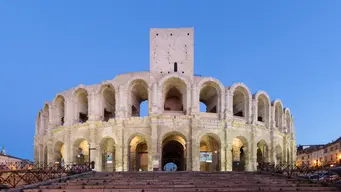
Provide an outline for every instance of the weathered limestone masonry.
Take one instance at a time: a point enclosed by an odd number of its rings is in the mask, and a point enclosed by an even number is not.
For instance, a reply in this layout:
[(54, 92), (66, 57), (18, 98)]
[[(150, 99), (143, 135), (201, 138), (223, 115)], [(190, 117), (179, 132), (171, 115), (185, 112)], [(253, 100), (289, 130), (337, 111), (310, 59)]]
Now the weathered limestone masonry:
[[(36, 133), (34, 141), (34, 161), (41, 163), (50, 163), (89, 162), (89, 148), (97, 148), (90, 151), (90, 161), (95, 161), (95, 169), (101, 171), (141, 171), (164, 170), (172, 162), (177, 165), (177, 170), (210, 171), (221, 171), (242, 170), (255, 171), (258, 163), (266, 162), (277, 163), (294, 163), (296, 151), (293, 117), (288, 108), (284, 108), (281, 100), (277, 99), (271, 102), (270, 98), (265, 91), (258, 91), (253, 95), (244, 83), (236, 83), (231, 86), (225, 86), (218, 80), (212, 77), (205, 77), (193, 74), (194, 68), (194, 28), (170, 28), (164, 29), (156, 28), (150, 30), (150, 71), (135, 72), (119, 75), (114, 78), (95, 85), (81, 85), (57, 94), (53, 101), (45, 103), (43, 109), (39, 111), (36, 123)], [(148, 116), (140, 117), (140, 105), (148, 101)], [(200, 102), (206, 106), (206, 112), (200, 112)]]

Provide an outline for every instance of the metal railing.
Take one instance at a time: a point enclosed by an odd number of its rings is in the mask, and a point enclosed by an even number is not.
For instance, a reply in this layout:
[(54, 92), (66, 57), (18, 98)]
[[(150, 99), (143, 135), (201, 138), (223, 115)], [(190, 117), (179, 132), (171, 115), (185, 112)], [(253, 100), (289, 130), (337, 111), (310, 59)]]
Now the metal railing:
[(47, 164), (35, 164), (23, 162), (6, 162), (4, 163), (0, 163), (0, 189), (4, 189), (15, 188), (21, 186), (32, 184), (44, 181), (61, 178), (65, 176), (68, 176), (82, 173), (87, 172), (91, 170), (89, 164), (79, 164), (71, 163), (62, 165), (53, 163)]
[(337, 184), (337, 186), (341, 186), (341, 167), (335, 166), (321, 165), (323, 166), (315, 166), (313, 167), (305, 165), (298, 166), (291, 164), (287, 164), (283, 163), (275, 165), (276, 164), (268, 163), (262, 163), (264, 164), (259, 164), (258, 169), (258, 171), (271, 173), (285, 175), (285, 176), (298, 178), (304, 180), (315, 181), (319, 183), (330, 183)]

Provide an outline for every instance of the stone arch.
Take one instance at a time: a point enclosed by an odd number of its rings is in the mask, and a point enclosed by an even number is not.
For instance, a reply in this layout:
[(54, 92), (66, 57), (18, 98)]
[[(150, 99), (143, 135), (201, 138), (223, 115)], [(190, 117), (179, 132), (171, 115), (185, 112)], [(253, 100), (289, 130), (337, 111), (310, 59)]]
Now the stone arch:
[(161, 100), (162, 98), (162, 107), (164, 111), (171, 111), (184, 112), (186, 113), (187, 108), (187, 104), (190, 102), (188, 98), (189, 94), (189, 90), (187, 89), (192, 86), (191, 85), (189, 81), (185, 78), (176, 74), (172, 74), (164, 77), (159, 81), (159, 87), (162, 87), (161, 91), (162, 93)]
[(89, 108), (88, 95), (88, 91), (84, 88), (79, 88), (75, 90), (73, 94), (75, 98), (76, 104), (77, 122), (84, 123), (88, 120), (89, 114)]
[(53, 157), (54, 163), (58, 163), (58, 164), (62, 165), (62, 161), (64, 164), (65, 152), (64, 143), (61, 141), (57, 141), (54, 145)]
[(269, 95), (264, 91), (260, 90), (254, 96), (254, 98), (257, 104), (256, 107), (255, 113), (257, 121), (267, 123), (265, 124), (269, 124), (270, 120), (271, 102)]
[(263, 166), (261, 165), (268, 164), (270, 161), (270, 153), (269, 146), (268, 142), (267, 142), (263, 139), (262, 139), (257, 142), (257, 160), (258, 166)]
[(251, 111), (251, 93), (249, 89), (245, 84), (241, 83), (234, 83), (230, 88), (230, 92), (232, 95), (232, 111), (234, 116), (242, 117), (243, 118), (247, 121), (249, 120), (249, 118)]
[(292, 123), (291, 118), (291, 114), (289, 108), (284, 108), (285, 119), (286, 127), (286, 132), (288, 133), (292, 133), (292, 129), (291, 124)]
[(65, 100), (64, 96), (60, 95), (57, 95), (55, 98), (53, 103), (55, 108), (54, 112), (55, 120), (55, 125), (60, 126), (60, 125), (64, 125), (65, 119)]
[(199, 89), (199, 101), (205, 104), (206, 106), (206, 112), (216, 113), (220, 113), (222, 94), (225, 90), (223, 85), (217, 80), (213, 78), (202, 78), (204, 79), (200, 80), (197, 86)]
[(211, 133), (208, 133), (201, 136), (199, 141), (199, 145), (200, 157), (200, 171), (220, 171), (221, 169), (221, 141), (219, 136), (215, 134)]
[[(182, 133), (173, 131), (173, 132), (166, 133), (162, 138), (162, 144), (161, 142), (162, 150), (162, 166), (161, 166), (163, 170), (172, 170), (176, 169), (176, 170), (182, 171), (186, 170), (186, 138)], [(175, 168), (172, 166), (176, 164)]]
[(116, 116), (116, 89), (114, 85), (110, 83), (101, 85), (99, 91), (100, 96), (101, 94), (101, 103), (102, 109), (100, 113), (101, 115), (101, 119), (104, 121), (109, 121), (109, 119), (117, 117)]
[(276, 165), (279, 164), (283, 164), (283, 151), (281, 145), (277, 144), (275, 148)]
[(148, 171), (149, 167), (149, 149), (150, 147), (148, 139), (144, 134), (140, 133), (136, 133), (132, 135), (131, 135), (129, 139), (128, 140), (128, 147), (129, 145), (128, 151), (129, 149), (128, 156), (129, 170), (132, 171)]
[(72, 149), (73, 153), (73, 161), (79, 164), (81, 164), (89, 161), (89, 141), (84, 138), (77, 138), (73, 143)]
[(116, 145), (115, 139), (109, 136), (106, 136), (101, 139), (99, 143), (99, 149), (101, 157), (100, 164), (101, 170), (107, 172), (112, 172), (116, 170), (116, 155), (115, 157), (116, 150), (115, 143)]
[[(147, 82), (143, 79), (138, 78), (140, 79), (135, 78), (134, 80), (130, 81), (130, 82), (128, 90), (128, 105), (130, 110), (129, 111), (129, 115), (134, 116), (141, 116), (141, 106), (142, 102), (148, 102), (149, 98), (149, 86)], [(148, 108), (149, 110), (149, 105)]]
[(274, 116), (274, 126), (280, 130), (281, 132), (283, 131), (282, 128), (282, 121), (283, 109), (283, 105), (280, 99), (276, 99), (276, 100), (272, 102), (272, 105), (274, 109), (273, 118)]
[(232, 142), (232, 170), (235, 171), (244, 171), (248, 166), (249, 162), (248, 151), (249, 153), (248, 143), (246, 138), (242, 136), (238, 136), (234, 138)]

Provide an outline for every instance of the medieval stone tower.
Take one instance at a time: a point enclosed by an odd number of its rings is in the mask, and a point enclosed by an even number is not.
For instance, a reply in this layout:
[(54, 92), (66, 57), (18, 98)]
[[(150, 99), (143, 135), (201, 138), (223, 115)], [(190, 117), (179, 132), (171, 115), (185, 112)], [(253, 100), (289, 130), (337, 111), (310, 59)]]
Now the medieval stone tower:
[(164, 74), (175, 73), (180, 73), (189, 76), (193, 75), (194, 61), (194, 28), (154, 28), (150, 30), (150, 69), (152, 72), (156, 72)]

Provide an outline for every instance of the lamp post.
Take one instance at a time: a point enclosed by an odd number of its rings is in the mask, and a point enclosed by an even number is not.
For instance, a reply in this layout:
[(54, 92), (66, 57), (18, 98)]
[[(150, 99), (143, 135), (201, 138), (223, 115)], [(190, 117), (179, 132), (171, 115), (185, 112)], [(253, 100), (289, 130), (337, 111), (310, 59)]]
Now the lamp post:
[(90, 159), (91, 155), (91, 150), (96, 150), (96, 148), (91, 148), (90, 142), (88, 145), (89, 157), (89, 167), (91, 170), (91, 164), (90, 160), (92, 159)]

